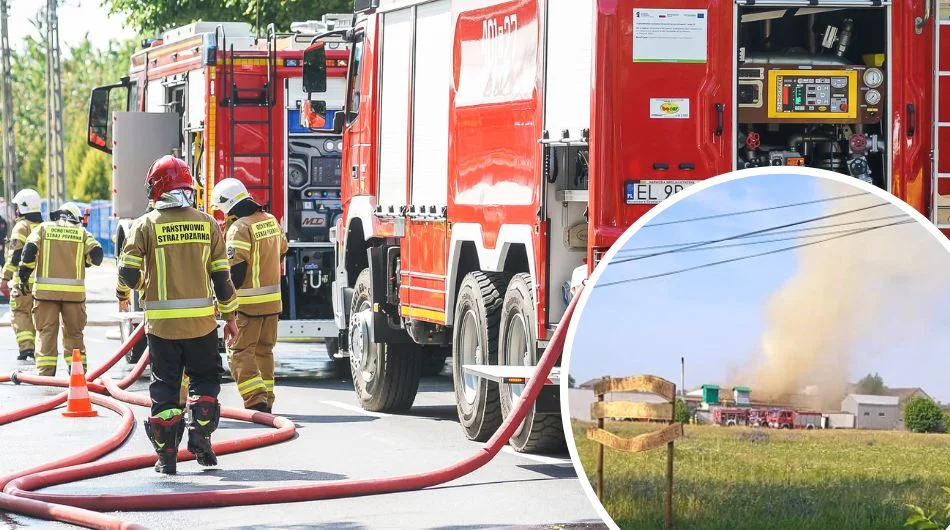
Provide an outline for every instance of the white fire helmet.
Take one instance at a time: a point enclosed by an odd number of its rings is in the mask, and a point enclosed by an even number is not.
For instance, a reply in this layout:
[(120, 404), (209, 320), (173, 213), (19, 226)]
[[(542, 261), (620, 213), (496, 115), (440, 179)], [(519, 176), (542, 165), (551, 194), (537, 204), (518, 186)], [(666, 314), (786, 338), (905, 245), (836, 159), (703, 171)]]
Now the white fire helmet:
[(32, 189), (23, 189), (14, 195), (13, 201), (19, 215), (23, 215), (31, 213), (37, 213), (41, 212), (41, 199), (38, 193)]
[(72, 202), (67, 202), (62, 204), (58, 211), (57, 219), (63, 219), (69, 222), (76, 224), (82, 223), (83, 219), (83, 213), (79, 206)]
[(212, 190), (210, 199), (212, 208), (220, 210), (229, 215), (236, 204), (250, 197), (245, 185), (239, 180), (232, 178), (227, 178), (216, 183)]

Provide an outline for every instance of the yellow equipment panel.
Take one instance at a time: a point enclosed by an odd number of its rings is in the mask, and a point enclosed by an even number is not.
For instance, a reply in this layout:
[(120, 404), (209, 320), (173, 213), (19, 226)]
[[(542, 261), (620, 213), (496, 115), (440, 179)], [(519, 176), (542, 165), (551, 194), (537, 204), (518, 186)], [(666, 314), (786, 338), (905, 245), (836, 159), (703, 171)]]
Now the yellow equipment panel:
[(768, 118), (779, 120), (799, 120), (806, 118), (844, 120), (857, 120), (859, 107), (858, 94), (858, 70), (817, 70), (796, 69), (792, 70), (768, 70)]

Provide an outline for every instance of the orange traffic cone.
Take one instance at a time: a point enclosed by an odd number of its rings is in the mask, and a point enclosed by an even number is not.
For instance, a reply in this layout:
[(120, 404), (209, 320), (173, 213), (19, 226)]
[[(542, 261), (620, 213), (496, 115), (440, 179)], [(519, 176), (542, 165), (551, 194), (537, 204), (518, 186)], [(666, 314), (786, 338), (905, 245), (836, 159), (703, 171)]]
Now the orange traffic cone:
[(79, 349), (73, 349), (72, 362), (67, 408), (63, 415), (69, 417), (90, 417), (97, 416), (97, 412), (92, 408), (85, 377)]

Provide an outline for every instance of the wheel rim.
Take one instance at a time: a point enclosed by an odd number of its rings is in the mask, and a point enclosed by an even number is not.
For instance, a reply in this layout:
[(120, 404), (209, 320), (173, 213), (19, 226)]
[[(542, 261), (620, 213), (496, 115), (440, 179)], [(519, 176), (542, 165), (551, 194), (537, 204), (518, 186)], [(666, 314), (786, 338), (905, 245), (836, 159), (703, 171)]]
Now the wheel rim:
[[(508, 323), (506, 331), (505, 352), (506, 364), (510, 366), (530, 366), (534, 363), (528, 348), (528, 334), (526, 321), (520, 313), (515, 315)], [(525, 384), (512, 384), (507, 385), (509, 397), (513, 403), (520, 398), (525, 388)]]
[(351, 365), (355, 373), (368, 393), (372, 394), (372, 389), (378, 369), (378, 352), (379, 348), (369, 343), (369, 338), (366, 334), (364, 318), (371, 314), (369, 301), (363, 300), (359, 306), (359, 311), (352, 316), (350, 333), (351, 347)]
[[(477, 317), (472, 309), (467, 309), (463, 316), (459, 334), (459, 349), (462, 359), (461, 366), (483, 364), (482, 351), (479, 338)], [(479, 381), (479, 377), (463, 372), (462, 377), (464, 399), (469, 404), (474, 404), (477, 397)]]

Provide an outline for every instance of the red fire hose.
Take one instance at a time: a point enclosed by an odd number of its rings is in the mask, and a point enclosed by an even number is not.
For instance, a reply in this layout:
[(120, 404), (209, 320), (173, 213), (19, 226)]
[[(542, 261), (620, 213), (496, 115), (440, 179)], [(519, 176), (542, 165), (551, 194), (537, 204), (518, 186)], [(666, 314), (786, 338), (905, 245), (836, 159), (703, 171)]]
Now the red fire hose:
[[(451, 466), (419, 474), (377, 479), (345, 480), (328, 483), (234, 490), (134, 495), (77, 495), (37, 493), (33, 490), (151, 466), (157, 460), (154, 453), (23, 474), (6, 485), (4, 492), (30, 502), (42, 501), (43, 506), (57, 506), (61, 511), (37, 516), (63, 520), (65, 505), (88, 510), (109, 511), (134, 511), (183, 509), (296, 502), (400, 492), (432, 487), (461, 477), (485, 465), (502, 449), (524, 418), (540, 392), (548, 375), (562, 353), (567, 326), (579, 297), (575, 296), (565, 313), (537, 367), (535, 374), (527, 383), (520, 402), (489, 441), (474, 455)], [(292, 436), (295, 428), (289, 420), (258, 412), (222, 408), (222, 417), (274, 426), (277, 430), (266, 434), (215, 443), (215, 452), (221, 455), (280, 442)], [(149, 405), (148, 398), (126, 392), (106, 378), (102, 383), (108, 392), (120, 400), (139, 405)], [(74, 519), (67, 521), (95, 528), (131, 528), (115, 526), (93, 525)], [(4, 496), (0, 500), (0, 508), (25, 514), (22, 505), (15, 510), (4, 504)], [(178, 454), (181, 461), (193, 457), (185, 450)]]

